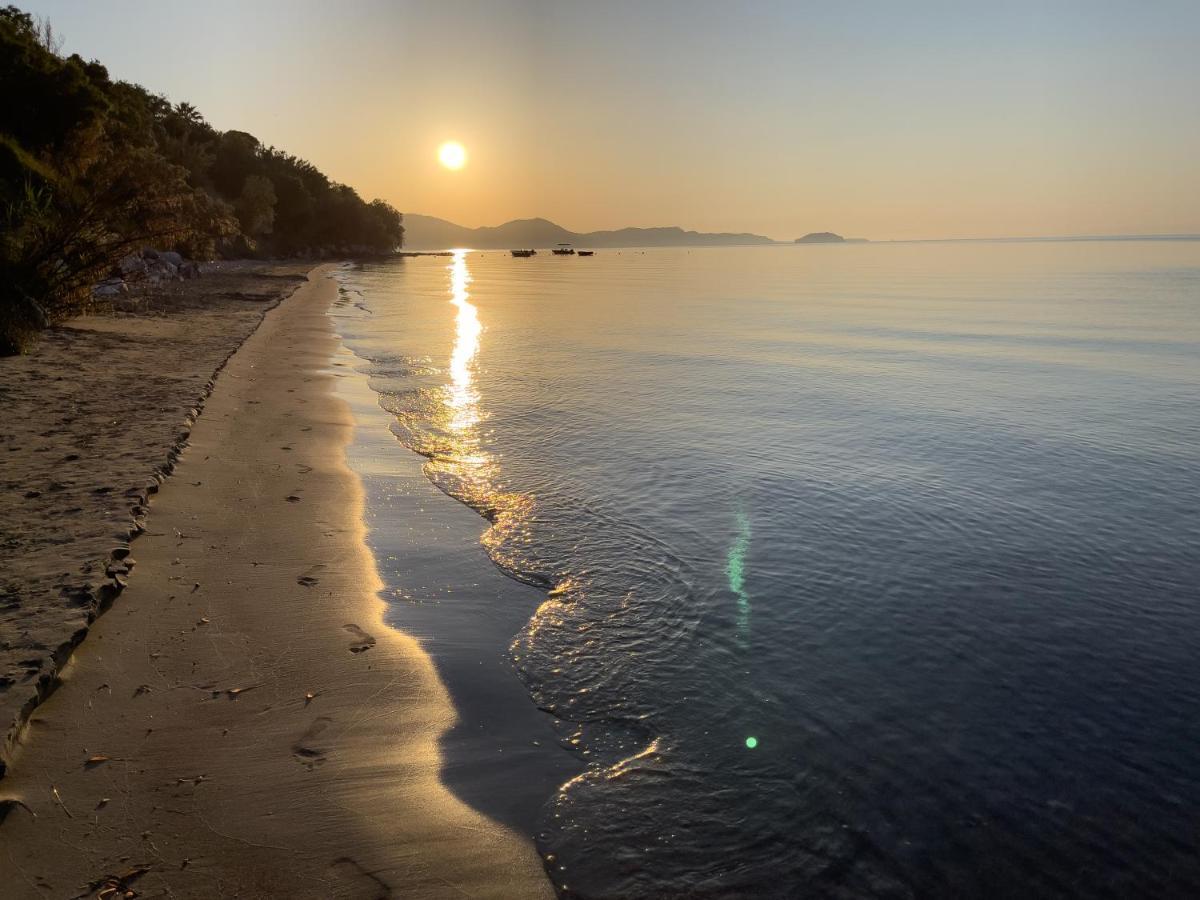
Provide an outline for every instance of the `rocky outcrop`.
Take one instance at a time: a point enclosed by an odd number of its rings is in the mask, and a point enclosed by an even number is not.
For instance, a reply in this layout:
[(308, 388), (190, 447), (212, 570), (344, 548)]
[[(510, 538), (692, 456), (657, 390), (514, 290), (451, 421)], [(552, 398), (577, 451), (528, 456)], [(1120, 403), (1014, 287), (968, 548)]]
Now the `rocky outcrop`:
[(156, 286), (165, 282), (191, 279), (203, 275), (200, 262), (188, 260), (176, 251), (161, 251), (148, 247), (139, 253), (124, 257), (116, 266), (112, 277), (97, 284), (91, 292), (95, 298), (112, 298), (128, 293), (132, 284)]

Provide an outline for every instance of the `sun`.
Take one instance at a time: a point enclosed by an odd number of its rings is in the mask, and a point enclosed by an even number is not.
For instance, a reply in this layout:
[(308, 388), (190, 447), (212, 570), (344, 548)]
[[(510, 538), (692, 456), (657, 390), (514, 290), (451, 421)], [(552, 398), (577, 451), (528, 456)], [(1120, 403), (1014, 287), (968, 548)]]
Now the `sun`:
[(438, 158), (441, 165), (448, 169), (459, 170), (465, 166), (467, 159), (466, 149), (458, 141), (447, 141), (438, 148)]

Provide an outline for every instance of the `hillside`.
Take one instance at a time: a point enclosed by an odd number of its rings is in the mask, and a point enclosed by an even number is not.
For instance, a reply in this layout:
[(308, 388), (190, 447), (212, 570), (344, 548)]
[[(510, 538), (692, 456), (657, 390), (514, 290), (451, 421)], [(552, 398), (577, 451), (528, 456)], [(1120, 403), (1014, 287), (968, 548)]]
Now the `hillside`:
[(404, 216), (406, 248), (416, 250), (444, 249), (454, 247), (468, 247), (481, 249), (546, 248), (564, 242), (583, 247), (611, 248), (618, 247), (712, 246), (772, 244), (776, 242), (765, 236), (747, 233), (705, 233), (685, 230), (677, 227), (631, 228), (583, 233), (574, 232), (542, 218), (516, 220), (492, 227), (468, 228), (434, 217), (408, 213)]
[(101, 63), (59, 53), (48, 24), (11, 6), (0, 6), (0, 77), (5, 103), (0, 104), (0, 356), (27, 350), (41, 330), (94, 307), (93, 286), (109, 277), (144, 273), (144, 259), (158, 260), (158, 250), (173, 254), (172, 278), (183, 258), (377, 255), (393, 252), (403, 241), (401, 214), (384, 201), (365, 202), (351, 187), (338, 183), (301, 158), (264, 144), (248, 132), (216, 130), (190, 103), (173, 103), (141, 86), (113, 79)]

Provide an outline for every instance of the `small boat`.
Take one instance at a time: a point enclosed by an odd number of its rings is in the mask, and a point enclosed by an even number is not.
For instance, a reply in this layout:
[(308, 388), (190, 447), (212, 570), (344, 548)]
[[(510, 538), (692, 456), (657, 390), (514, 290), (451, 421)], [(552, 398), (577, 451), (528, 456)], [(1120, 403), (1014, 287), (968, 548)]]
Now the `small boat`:
[(511, 253), (513, 257), (524, 258), (531, 257), (537, 254), (535, 249), (511, 249)]
[(575, 255), (576, 252), (570, 243), (559, 243), (556, 247), (552, 249), (552, 253), (556, 255)]
[(594, 251), (590, 250), (578, 250), (576, 255), (583, 257), (589, 257), (594, 255)]

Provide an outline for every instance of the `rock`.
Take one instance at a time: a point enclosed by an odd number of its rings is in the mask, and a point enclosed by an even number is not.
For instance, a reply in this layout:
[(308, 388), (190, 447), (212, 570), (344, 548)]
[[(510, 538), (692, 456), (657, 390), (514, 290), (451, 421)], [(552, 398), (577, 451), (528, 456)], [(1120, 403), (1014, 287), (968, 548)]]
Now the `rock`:
[(159, 252), (151, 248), (145, 248), (142, 252), (143, 259), (148, 260), (157, 260), (159, 257)]
[(181, 266), (184, 262), (183, 257), (179, 253), (172, 251), (159, 252), (159, 259), (177, 267)]
[(93, 296), (100, 297), (107, 297), (116, 296), (127, 293), (129, 289), (124, 280), (120, 278), (113, 278), (101, 282), (94, 287), (92, 291)]
[(175, 265), (161, 258), (159, 258), (151, 263), (147, 270), (147, 275), (153, 280), (175, 280), (178, 276), (178, 270)]
[(146, 262), (140, 255), (132, 254), (122, 259), (119, 263), (118, 268), (122, 275), (126, 276), (145, 273), (147, 268)]
[(199, 263), (192, 261), (185, 261), (178, 269), (179, 278), (187, 279), (196, 278), (201, 276), (201, 269)]

